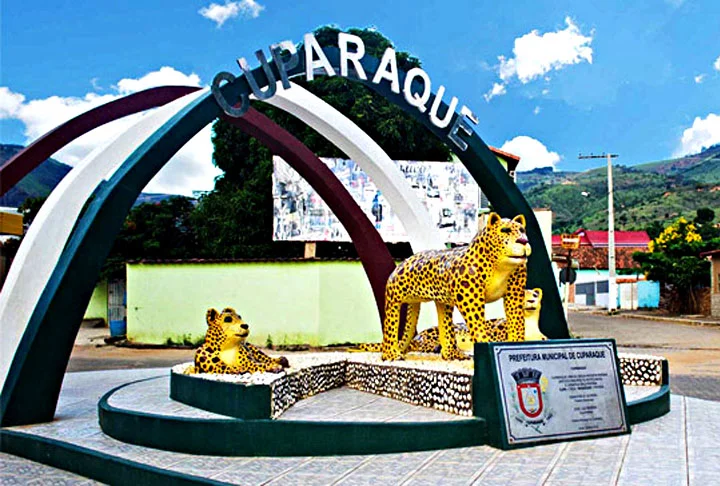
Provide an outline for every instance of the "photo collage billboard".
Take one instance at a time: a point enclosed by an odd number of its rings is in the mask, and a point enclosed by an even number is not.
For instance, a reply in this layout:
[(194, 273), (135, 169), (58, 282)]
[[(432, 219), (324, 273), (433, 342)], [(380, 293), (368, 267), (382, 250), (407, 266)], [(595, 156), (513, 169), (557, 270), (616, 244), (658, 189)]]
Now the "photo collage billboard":
[[(443, 233), (447, 243), (468, 243), (476, 233), (480, 191), (478, 186), (460, 162), (395, 161), (408, 181), (414, 193), (426, 207), (434, 223)], [(281, 158), (274, 156), (273, 185), (274, 217), (273, 239), (277, 241), (327, 241), (350, 242), (349, 236), (339, 221), (308, 183)], [(352, 160), (333, 158), (321, 158), (324, 162), (340, 180), (380, 233), (384, 241), (395, 243), (408, 241), (404, 228), (381, 193), (365, 172)]]

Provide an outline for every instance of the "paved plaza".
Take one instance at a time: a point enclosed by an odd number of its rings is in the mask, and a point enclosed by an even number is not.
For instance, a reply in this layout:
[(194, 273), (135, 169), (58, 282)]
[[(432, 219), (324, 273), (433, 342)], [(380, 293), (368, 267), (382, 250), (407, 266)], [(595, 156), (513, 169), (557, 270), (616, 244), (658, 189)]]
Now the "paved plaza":
[[(113, 397), (113, 404), (157, 413), (188, 414), (200, 413), (168, 399), (168, 365), (189, 360), (193, 350), (146, 350), (94, 347), (101, 339), (76, 348), (69, 369), (122, 368), (117, 370), (70, 372), (65, 377), (55, 422), (12, 429), (111, 454), (126, 460), (191, 475), (214, 483), (255, 484), (371, 484), (375, 485), (394, 484), (549, 484), (714, 484), (720, 476), (720, 423), (712, 417), (720, 416), (720, 328), (677, 325), (671, 323), (573, 313), (570, 319), (572, 331), (585, 338), (615, 336), (623, 352), (660, 355), (669, 357), (673, 392), (670, 414), (632, 428), (632, 435), (547, 445), (505, 452), (486, 446), (413, 453), (357, 456), (273, 458), (211, 457), (168, 452), (122, 443), (103, 434), (98, 424), (97, 403), (103, 394), (118, 385), (150, 377), (159, 378), (123, 389), (123, 393)], [(346, 388), (340, 388), (303, 400), (284, 414), (281, 420), (453, 420), (458, 417)], [(7, 454), (0, 454), (0, 484), (98, 484), (88, 478)], [(630, 386), (627, 390), (628, 401), (652, 391)], [(85, 337), (95, 334), (84, 330)]]
[[(512, 451), (502, 451), (486, 446), (423, 452), (364, 456), (257, 458), (200, 456), (162, 451), (122, 443), (104, 435), (98, 426), (97, 401), (105, 392), (117, 385), (150, 377), (159, 378), (129, 387), (115, 399), (115, 406), (152, 407), (155, 413), (189, 414), (188, 407), (168, 400), (167, 369), (146, 369), (70, 373), (66, 376), (55, 422), (12, 429), (115, 455), (130, 461), (225, 483), (244, 484), (344, 484), (349, 485), (418, 484), (528, 484), (712, 484), (720, 475), (720, 422), (707, 419), (720, 415), (720, 403), (679, 396), (672, 397), (672, 411), (666, 416), (634, 427), (631, 435), (548, 445)], [(370, 414), (377, 420), (454, 420), (455, 416), (410, 405), (346, 388), (339, 388), (305, 400), (284, 415), (281, 420), (367, 420)], [(91, 484), (86, 478), (3, 454), (0, 484)], [(648, 392), (636, 387), (628, 390), (629, 400)], [(287, 440), (304, 440), (298, 436)]]

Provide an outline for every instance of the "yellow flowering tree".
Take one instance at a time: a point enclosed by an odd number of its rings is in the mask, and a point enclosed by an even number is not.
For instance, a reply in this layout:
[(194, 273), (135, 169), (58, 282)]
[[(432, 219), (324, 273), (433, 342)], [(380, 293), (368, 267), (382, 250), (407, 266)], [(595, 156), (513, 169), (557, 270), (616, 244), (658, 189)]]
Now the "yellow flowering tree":
[(636, 252), (633, 256), (634, 260), (640, 264), (642, 270), (648, 279), (658, 281), (672, 287), (679, 297), (678, 308), (682, 313), (694, 313), (698, 311), (697, 289), (709, 285), (709, 262), (698, 255), (702, 252), (720, 243), (717, 239), (704, 241), (695, 224), (681, 217), (673, 223), (669, 225), (654, 239), (649, 244), (649, 253)]

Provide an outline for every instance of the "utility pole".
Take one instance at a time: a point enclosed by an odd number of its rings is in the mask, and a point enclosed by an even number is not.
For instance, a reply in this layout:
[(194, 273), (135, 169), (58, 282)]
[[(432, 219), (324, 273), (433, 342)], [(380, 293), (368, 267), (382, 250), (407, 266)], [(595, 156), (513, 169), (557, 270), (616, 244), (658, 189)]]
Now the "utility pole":
[(616, 273), (614, 219), (613, 189), (612, 166), (612, 159), (618, 157), (618, 154), (586, 155), (579, 154), (578, 159), (596, 159), (607, 158), (608, 184), (608, 265), (609, 277), (608, 282), (609, 286), (608, 307), (608, 313), (614, 313), (617, 309), (617, 294)]

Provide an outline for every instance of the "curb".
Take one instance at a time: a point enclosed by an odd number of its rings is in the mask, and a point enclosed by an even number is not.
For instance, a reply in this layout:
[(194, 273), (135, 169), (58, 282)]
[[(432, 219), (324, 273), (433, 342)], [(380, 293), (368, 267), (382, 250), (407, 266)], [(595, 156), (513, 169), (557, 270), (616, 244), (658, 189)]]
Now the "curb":
[(605, 311), (590, 311), (591, 314), (612, 317), (616, 317), (628, 319), (636, 319), (649, 320), (661, 322), (668, 322), (685, 325), (712, 327), (720, 327), (720, 321), (714, 321), (702, 319), (697, 319), (677, 317), (653, 316), (654, 315), (624, 313), (620, 312), (615, 314), (610, 315)]

